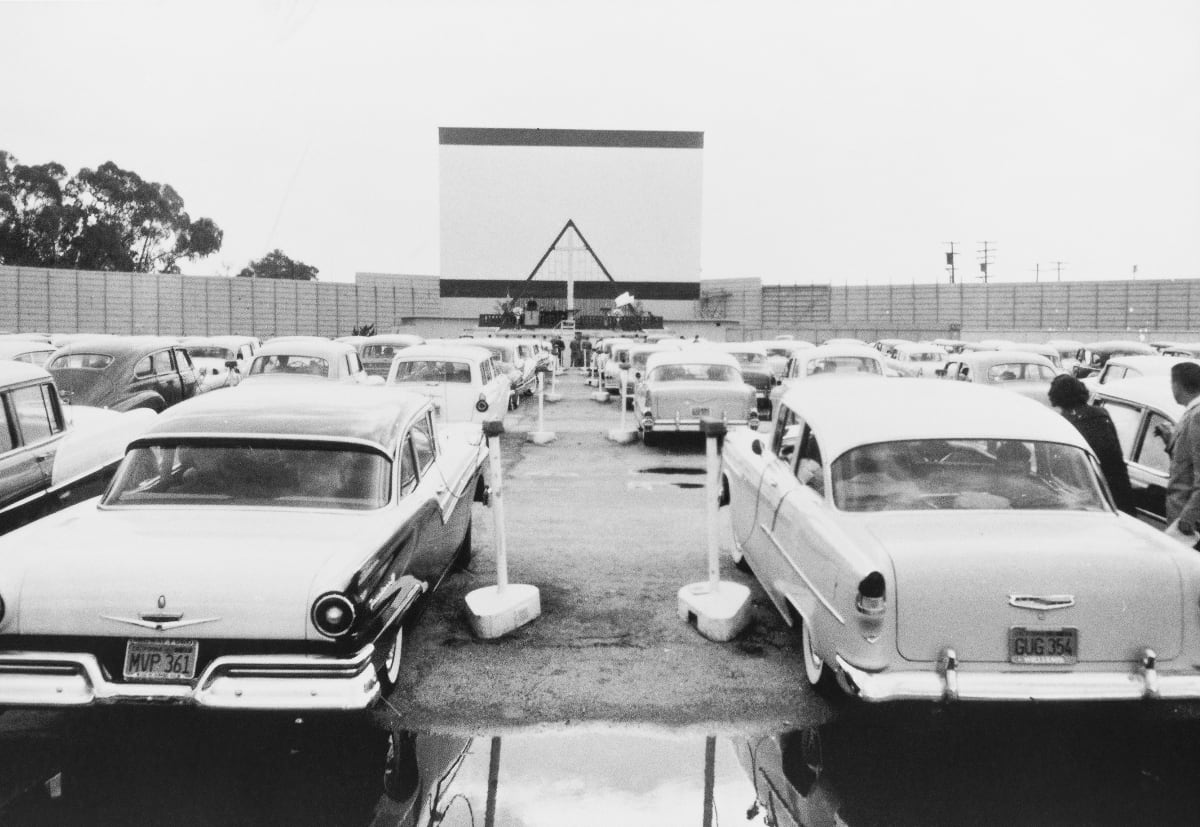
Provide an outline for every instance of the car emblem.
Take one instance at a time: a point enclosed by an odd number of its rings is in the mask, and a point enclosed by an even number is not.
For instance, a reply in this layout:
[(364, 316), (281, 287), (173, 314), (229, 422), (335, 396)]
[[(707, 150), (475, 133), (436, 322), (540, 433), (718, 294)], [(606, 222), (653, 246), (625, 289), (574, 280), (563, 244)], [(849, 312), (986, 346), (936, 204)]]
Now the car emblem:
[(165, 609), (166, 605), (166, 600), (165, 595), (160, 595), (157, 601), (157, 605), (159, 609)]
[(222, 619), (218, 617), (199, 618), (183, 620), (184, 611), (172, 612), (165, 611), (167, 601), (165, 595), (160, 595), (157, 600), (158, 611), (146, 612), (139, 612), (137, 618), (103, 615), (99, 616), (104, 619), (159, 631), (164, 631), (216, 621)]
[(1018, 608), (1034, 610), (1041, 612), (1058, 609), (1068, 608), (1075, 605), (1075, 599), (1073, 595), (1008, 595), (1008, 604)]

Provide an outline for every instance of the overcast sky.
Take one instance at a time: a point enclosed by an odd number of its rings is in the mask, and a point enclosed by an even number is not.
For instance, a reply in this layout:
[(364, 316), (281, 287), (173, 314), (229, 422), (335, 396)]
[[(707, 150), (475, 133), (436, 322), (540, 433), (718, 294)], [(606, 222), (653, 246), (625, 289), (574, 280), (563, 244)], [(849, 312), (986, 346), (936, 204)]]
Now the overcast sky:
[(0, 75), (5, 79), (0, 144), (25, 163), (61, 162), (72, 172), (110, 161), (177, 188), (193, 217), (210, 216), (226, 231), (223, 251), (188, 272), (233, 272), (275, 247), (319, 268), (322, 280), (350, 281), (356, 271), (439, 274), (438, 126), (683, 130), (704, 131), (702, 277), (756, 276), (768, 283), (930, 282), (944, 279), (944, 241), (958, 242), (961, 280), (977, 280), (979, 241), (995, 244), (994, 280), (1054, 279), (1053, 261), (1063, 261), (1063, 279), (1153, 278), (1200, 277), (1200, 3), (1195, 0), (1004, 0), (709, 2), (512, 0), (176, 2), (0, 2)]

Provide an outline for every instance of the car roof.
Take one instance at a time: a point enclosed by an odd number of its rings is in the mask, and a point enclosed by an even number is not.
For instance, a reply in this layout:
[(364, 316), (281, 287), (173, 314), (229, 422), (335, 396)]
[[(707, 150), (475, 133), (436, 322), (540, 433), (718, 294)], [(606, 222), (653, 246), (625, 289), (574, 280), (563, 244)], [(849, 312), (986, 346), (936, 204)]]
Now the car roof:
[(986, 366), (998, 364), (1015, 362), (1036, 364), (1057, 369), (1048, 357), (1031, 351), (1017, 350), (986, 350), (972, 352), (950, 357), (947, 362), (964, 362), (974, 366)]
[(335, 357), (347, 353), (357, 353), (355, 347), (347, 343), (312, 337), (310, 338), (292, 338), (284, 340), (277, 340), (263, 345), (256, 354), (256, 358), (265, 356), (282, 355), (327, 358)]
[(1064, 417), (1036, 401), (1011, 391), (961, 382), (921, 382), (920, 392), (914, 392), (913, 381), (848, 377), (842, 381), (813, 383), (786, 392), (781, 402), (804, 418), (816, 430), (822, 454), (828, 462), (855, 447), (872, 443), (916, 439), (1007, 439), (1051, 441), (1087, 448), (1082, 436)]
[(867, 345), (846, 344), (825, 344), (800, 350), (793, 354), (794, 358), (806, 360), (818, 360), (824, 358), (845, 357), (849, 356), (870, 358), (878, 362), (882, 362), (882, 357), (879, 351)]
[(1093, 397), (1101, 396), (1147, 406), (1154, 408), (1173, 417), (1177, 422), (1185, 407), (1178, 403), (1174, 398), (1170, 383), (1160, 376), (1129, 378), (1090, 387)]
[(34, 352), (51, 352), (57, 349), (51, 344), (37, 340), (14, 340), (0, 339), (0, 359), (10, 358), (15, 355)]
[(360, 348), (376, 344), (387, 345), (396, 345), (413, 346), (425, 342), (424, 338), (415, 334), (379, 334), (370, 337), (366, 337), (357, 343)]
[(0, 360), (0, 386), (7, 386), (32, 381), (51, 379), (51, 375), (44, 369), (28, 363), (9, 360)]
[(472, 361), (485, 361), (492, 358), (492, 352), (483, 347), (472, 344), (436, 344), (427, 344), (415, 345), (406, 348), (397, 354), (395, 358), (401, 360), (426, 359), (447, 359), (454, 358)]
[(119, 359), (130, 356), (138, 356), (168, 347), (182, 347), (176, 339), (166, 337), (144, 336), (104, 336), (82, 339), (62, 346), (58, 351), (59, 355), (77, 353), (101, 353)]
[(1095, 352), (1107, 353), (1116, 352), (1125, 352), (1133, 354), (1143, 354), (1152, 355), (1156, 353), (1155, 349), (1144, 343), (1135, 341), (1123, 340), (1109, 340), (1084, 344), (1083, 349)]
[(231, 435), (293, 438), (366, 443), (388, 454), (409, 421), (420, 414), (430, 404), (426, 397), (394, 387), (333, 385), (326, 383), (300, 383), (288, 385), (255, 386), (249, 383), (233, 391), (203, 394), (170, 407), (156, 418), (141, 439), (151, 442), (182, 436), (218, 437)]
[(767, 355), (766, 348), (762, 343), (754, 342), (726, 342), (712, 345), (720, 350), (731, 353), (750, 353), (760, 355), (764, 357)]
[(1172, 367), (1176, 364), (1187, 362), (1200, 363), (1198, 359), (1194, 357), (1171, 356), (1161, 355), (1128, 355), (1116, 356), (1109, 359), (1106, 365), (1133, 367), (1144, 372), (1152, 372), (1159, 377), (1169, 375)]
[(694, 347), (683, 350), (665, 350), (652, 354), (647, 361), (647, 371), (661, 365), (682, 364), (701, 364), (731, 366), (740, 370), (740, 365), (732, 355), (722, 351), (701, 347)]

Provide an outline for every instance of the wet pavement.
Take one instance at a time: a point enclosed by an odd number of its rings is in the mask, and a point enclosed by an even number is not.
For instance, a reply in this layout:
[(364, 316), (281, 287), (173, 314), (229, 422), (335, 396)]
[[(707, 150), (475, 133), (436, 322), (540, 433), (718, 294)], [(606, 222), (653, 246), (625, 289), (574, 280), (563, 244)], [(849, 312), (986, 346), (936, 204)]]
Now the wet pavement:
[(551, 446), (528, 445), (523, 434), (536, 428), (536, 404), (509, 414), (504, 442), (511, 579), (541, 588), (544, 616), (498, 641), (475, 640), (462, 617), (462, 597), (495, 577), (490, 512), (477, 505), (475, 561), (435, 593), (406, 641), (403, 680), (385, 705), (369, 715), (292, 718), (149, 708), (60, 712), (10, 711), (0, 716), (0, 825), (673, 825), (1200, 824), (1200, 724), (1189, 711), (1165, 705), (829, 705), (804, 688), (798, 647), (753, 580), (722, 560), (721, 574), (752, 587), (752, 626), (733, 643), (711, 644), (675, 616), (675, 590), (704, 576), (703, 499), (704, 446), (696, 439), (669, 440), (655, 448), (610, 443), (604, 434), (619, 423), (617, 405), (593, 403), (580, 377), (559, 384), (567, 399), (545, 409), (545, 428), (559, 433)]

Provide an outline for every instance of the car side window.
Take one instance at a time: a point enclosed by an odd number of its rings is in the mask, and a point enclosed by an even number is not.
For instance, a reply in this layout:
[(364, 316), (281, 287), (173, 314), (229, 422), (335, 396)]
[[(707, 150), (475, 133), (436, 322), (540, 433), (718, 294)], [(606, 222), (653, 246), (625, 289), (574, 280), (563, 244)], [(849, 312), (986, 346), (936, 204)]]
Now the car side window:
[(791, 464), (791, 459), (798, 444), (801, 431), (801, 424), (795, 412), (785, 406), (781, 408), (778, 417), (778, 422), (774, 431), (771, 449), (775, 455)]
[(1147, 418), (1147, 423), (1143, 433), (1141, 442), (1133, 459), (1140, 465), (1166, 476), (1169, 472), (1170, 459), (1166, 449), (1166, 442), (1158, 433), (1171, 433), (1172, 425), (1169, 419), (1162, 415), (1151, 411)]
[(6, 453), (14, 449), (15, 443), (13, 428), (13, 424), (10, 420), (7, 405), (4, 404), (4, 397), (0, 395), (0, 454)]
[(137, 363), (134, 369), (134, 377), (147, 377), (153, 375), (153, 370), (151, 358), (150, 356), (146, 356)]
[(1142, 410), (1135, 406), (1109, 399), (1102, 400), (1102, 405), (1109, 413), (1114, 425), (1122, 450), (1123, 456), (1128, 459), (1131, 455), (1141, 418)]
[(401, 496), (411, 493), (416, 487), (418, 481), (411, 434), (405, 438), (401, 451), (400, 460), (400, 486)]
[(60, 430), (54, 409), (48, 407), (48, 400), (39, 386), (18, 388), (12, 392), (11, 397), (23, 443), (27, 445), (45, 440)]
[(151, 358), (152, 362), (152, 373), (156, 375), (160, 375), (172, 373), (174, 369), (172, 363), (169, 350), (165, 350), (152, 354)]
[(796, 466), (796, 476), (799, 481), (824, 497), (824, 482), (822, 458), (817, 438), (810, 428), (805, 427), (799, 451), (799, 459)]
[(434, 442), (432, 425), (430, 419), (431, 414), (426, 413), (426, 416), (414, 423), (410, 433), (418, 472), (423, 475), (432, 463), (436, 455), (436, 447)]
[(180, 370), (189, 370), (194, 369), (194, 365), (188, 352), (182, 349), (177, 349), (173, 351), (176, 363)]

